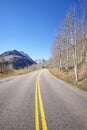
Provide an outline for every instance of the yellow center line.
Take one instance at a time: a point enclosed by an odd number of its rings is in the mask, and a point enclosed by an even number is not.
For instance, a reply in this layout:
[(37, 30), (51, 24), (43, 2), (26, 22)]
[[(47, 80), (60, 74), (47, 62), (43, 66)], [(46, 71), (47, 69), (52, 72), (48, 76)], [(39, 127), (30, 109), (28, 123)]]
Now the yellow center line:
[[(39, 74), (36, 81), (36, 87), (35, 100), (35, 122), (36, 130), (40, 130), (39, 117), (39, 113), (38, 106), (40, 103), (40, 109), (41, 117), (42, 129), (44, 130), (48, 130), (46, 120), (44, 108), (41, 95), (40, 84), (40, 74), (42, 73), (39, 73)], [(39, 102), (38, 100), (39, 97)]]
[(36, 126), (36, 130), (39, 130), (39, 118), (38, 105), (38, 101), (37, 88), (37, 84), (36, 82), (36, 86), (35, 99), (35, 118)]

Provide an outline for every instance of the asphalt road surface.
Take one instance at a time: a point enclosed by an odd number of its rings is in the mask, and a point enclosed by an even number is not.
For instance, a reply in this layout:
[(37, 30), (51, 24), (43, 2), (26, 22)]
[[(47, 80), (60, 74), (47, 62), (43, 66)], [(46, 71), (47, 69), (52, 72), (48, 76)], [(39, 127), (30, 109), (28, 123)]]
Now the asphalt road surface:
[(87, 130), (87, 92), (85, 92), (59, 79), (58, 79), (52, 75), (51, 75), (47, 69), (43, 69), (45, 70), (37, 71), (28, 74), (17, 76), (12, 76), (5, 78), (1, 78), (0, 81), (0, 130)]

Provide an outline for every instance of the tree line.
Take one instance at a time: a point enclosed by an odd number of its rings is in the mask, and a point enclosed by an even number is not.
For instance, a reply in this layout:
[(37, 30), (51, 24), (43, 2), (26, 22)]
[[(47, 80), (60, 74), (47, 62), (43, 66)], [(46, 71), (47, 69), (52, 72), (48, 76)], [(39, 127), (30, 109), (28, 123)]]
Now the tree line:
[(87, 62), (87, 0), (81, 0), (80, 5), (80, 10), (81, 14), (79, 18), (77, 10), (75, 6), (74, 5), (66, 15), (66, 17), (62, 25), (61, 25), (59, 30), (55, 37), (52, 47), (51, 54), (52, 52), (52, 56), (50, 60), (48, 61), (47, 66), (51, 67), (52, 68), (57, 68), (59, 70), (64, 71), (62, 70), (67, 71), (71, 68), (74, 68), (75, 80), (78, 81), (78, 65), (82, 63), (83, 62)]

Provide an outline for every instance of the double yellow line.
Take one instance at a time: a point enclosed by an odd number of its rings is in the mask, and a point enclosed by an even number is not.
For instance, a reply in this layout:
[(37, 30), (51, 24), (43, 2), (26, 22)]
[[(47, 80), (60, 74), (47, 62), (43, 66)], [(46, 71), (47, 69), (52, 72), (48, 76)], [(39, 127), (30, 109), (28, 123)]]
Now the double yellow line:
[(45, 116), (44, 108), (41, 95), (40, 86), (40, 74), (42, 73), (39, 73), (37, 77), (36, 84), (35, 98), (35, 122), (36, 130), (40, 130), (40, 126), (39, 113), (39, 107), (40, 109), (41, 118), (42, 128), (44, 130), (48, 130)]

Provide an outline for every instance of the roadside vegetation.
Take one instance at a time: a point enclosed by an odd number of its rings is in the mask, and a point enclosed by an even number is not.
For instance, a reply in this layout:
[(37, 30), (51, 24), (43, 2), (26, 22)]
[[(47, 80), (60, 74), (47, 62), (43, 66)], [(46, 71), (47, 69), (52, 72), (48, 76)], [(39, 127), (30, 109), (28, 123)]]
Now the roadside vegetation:
[(52, 74), (58, 78), (63, 80), (77, 87), (86, 91), (87, 91), (87, 71), (85, 71), (84, 67), (87, 67), (87, 63), (82, 63), (84, 64), (79, 65), (78, 70), (79, 79), (77, 83), (75, 80), (75, 77), (73, 69), (69, 69), (69, 71), (60, 71), (57, 69), (49, 69), (49, 70), (51, 73)]
[(58, 77), (62, 79), (75, 85), (76, 86), (85, 90), (87, 90), (87, 0), (81, 0), (80, 5), (79, 3), (80, 9), (80, 11), (81, 13), (79, 17), (79, 12), (78, 12), (76, 7), (75, 6), (71, 8), (71, 10), (67, 13), (64, 21), (55, 37), (52, 47), (51, 54), (52, 52), (52, 55), (50, 59), (45, 65), (46, 67), (50, 69), (51, 73), (52, 73)]
[(0, 78), (6, 77), (9, 76), (20, 75), (32, 72), (36, 70), (38, 70), (42, 68), (42, 65), (40, 64), (34, 64), (30, 66), (23, 69), (17, 70), (10, 70), (9, 72), (9, 70), (1, 72), (0, 73)]

